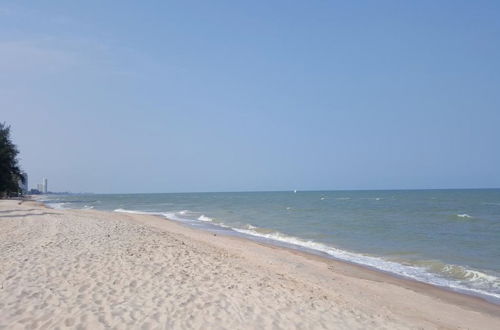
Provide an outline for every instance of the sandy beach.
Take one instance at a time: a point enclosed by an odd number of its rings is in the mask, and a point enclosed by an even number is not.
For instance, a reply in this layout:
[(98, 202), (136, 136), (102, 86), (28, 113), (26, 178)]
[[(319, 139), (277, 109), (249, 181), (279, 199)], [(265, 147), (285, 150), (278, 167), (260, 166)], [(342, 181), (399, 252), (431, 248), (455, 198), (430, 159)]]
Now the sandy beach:
[(362, 329), (378, 328), (393, 329), (500, 329), (500, 307), (481, 299), (452, 292), (428, 285), (391, 276), (354, 265), (283, 248), (274, 247), (235, 237), (228, 237), (196, 230), (159, 217), (88, 210), (53, 210), (35, 202), (20, 202), (15, 200), (0, 200), (0, 329), (53, 329), (57, 328), (92, 329), (167, 329), (178, 328), (201, 329)]

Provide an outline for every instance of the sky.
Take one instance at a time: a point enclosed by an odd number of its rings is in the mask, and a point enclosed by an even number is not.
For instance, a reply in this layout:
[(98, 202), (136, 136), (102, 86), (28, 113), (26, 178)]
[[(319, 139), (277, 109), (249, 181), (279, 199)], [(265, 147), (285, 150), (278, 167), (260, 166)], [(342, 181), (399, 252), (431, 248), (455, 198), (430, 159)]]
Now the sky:
[(12, 137), (20, 151), (19, 162), (29, 176), (30, 188), (47, 176), (50, 191), (110, 193), (293, 190), (473, 188), (500, 187), (500, 2), (496, 1), (73, 1), (43, 1), (23, 2), (0, 1), (0, 121), (11, 125)]

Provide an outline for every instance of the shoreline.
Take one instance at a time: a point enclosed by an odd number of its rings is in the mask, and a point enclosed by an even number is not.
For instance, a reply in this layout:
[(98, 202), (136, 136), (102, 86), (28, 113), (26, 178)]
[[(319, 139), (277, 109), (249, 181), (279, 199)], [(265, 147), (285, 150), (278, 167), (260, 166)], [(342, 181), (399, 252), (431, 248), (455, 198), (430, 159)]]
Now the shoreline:
[[(462, 301), (473, 308), (482, 303), (490, 307), (492, 311), (500, 312), (500, 304), (490, 300), (478, 294), (462, 292), (449, 287), (441, 286), (421, 281), (371, 266), (337, 258), (324, 252), (306, 248), (299, 246), (295, 247), (292, 243), (283, 243), (279, 241), (275, 242), (269, 239), (257, 239), (251, 235), (247, 235), (236, 232), (227, 234), (223, 231), (219, 231), (221, 237), (228, 237), (243, 241), (260, 245), (267, 248), (271, 248), (282, 249), (305, 258), (317, 258), (317, 260), (325, 263), (332, 262), (342, 264), (344, 268), (352, 267), (353, 269), (345, 272), (351, 276), (356, 276), (360, 278), (381, 282), (383, 281), (388, 282), (424, 293), (427, 291), (440, 291), (435, 293), (442, 298), (457, 302)], [(168, 221), (173, 224), (188, 228), (198, 232), (205, 233), (209, 235), (214, 235), (212, 231), (193, 227), (179, 221), (174, 220), (164, 216), (143, 214), (159, 219), (161, 221)], [(113, 213), (113, 211), (92, 210), (98, 212)], [(475, 301), (468, 301), (470, 297)]]
[[(424, 282), (395, 273), (379, 269), (375, 267), (337, 258), (324, 252), (311, 249), (304, 248), (300, 246), (294, 247), (292, 243), (283, 243), (279, 241), (274, 242), (269, 239), (259, 239), (250, 235), (247, 235), (236, 232), (231, 232), (225, 235), (224, 231), (219, 231), (222, 237), (230, 238), (260, 245), (267, 248), (283, 249), (293, 254), (299, 255), (305, 258), (317, 258), (318, 261), (327, 263), (330, 262), (342, 264), (342, 269), (346, 271), (346, 275), (373, 281), (384, 282), (390, 283), (423, 293), (427, 293), (432, 292), (432, 294), (453, 303), (463, 304), (473, 309), (479, 306), (492, 315), (499, 315), (500, 311), (500, 304), (486, 298), (478, 294), (464, 292), (447, 287)], [(127, 214), (144, 216), (154, 218), (161, 221), (167, 221), (174, 225), (209, 235), (213, 235), (212, 231), (194, 227), (180, 221), (174, 220), (167, 217), (153, 214), (129, 213)], [(64, 210), (71, 210), (97, 212), (101, 212), (105, 214), (113, 214), (116, 212), (110, 211), (87, 209), (61, 209)], [(34, 202), (45, 208), (52, 209), (51, 207), (34, 199), (28, 200)]]
[[(449, 288), (428, 283), (386, 271), (367, 265), (360, 264), (352, 261), (339, 259), (324, 252), (312, 250), (308, 251), (300, 246), (296, 248), (287, 246), (278, 241), (276, 244), (271, 240), (266, 241), (257, 239), (248, 235), (243, 235), (237, 232), (229, 234), (225, 234), (221, 231), (221, 237), (230, 238), (259, 245), (266, 248), (281, 249), (302, 257), (315, 259), (321, 262), (327, 263), (342, 264), (341, 268), (345, 275), (359, 277), (357, 278), (373, 281), (391, 283), (415, 291), (444, 299), (452, 303), (461, 304), (477, 311), (485, 311), (494, 315), (500, 315), (500, 303), (496, 303), (485, 298), (478, 294), (467, 293)], [(129, 213), (142, 216), (149, 217), (162, 221), (167, 221), (171, 224), (177, 226), (210, 236), (213, 235), (212, 231), (190, 226), (180, 221), (177, 221), (164, 216), (135, 213)], [(90, 209), (86, 210), (82, 209), (81, 211), (100, 212), (107, 214), (113, 214), (116, 212)], [(46, 208), (53, 209), (43, 203), (33, 200)]]
[[(327, 264), (341, 265), (341, 269), (344, 275), (351, 276), (366, 280), (389, 283), (403, 287), (414, 291), (443, 299), (451, 303), (461, 304), (477, 311), (485, 311), (494, 315), (500, 315), (500, 305), (479, 295), (465, 293), (448, 288), (420, 281), (400, 275), (382, 270), (366, 265), (360, 264), (346, 260), (339, 259), (322, 252), (312, 250), (309, 252), (303, 249), (284, 246), (285, 245), (275, 244), (271, 241), (267, 242), (254, 239), (245, 235), (222, 234), (217, 238), (228, 238), (242, 241), (246, 244), (256, 244), (265, 248), (280, 249), (292, 254), (308, 259), (312, 259)], [(144, 214), (144, 216), (151, 217), (161, 221), (167, 221), (171, 224), (210, 236), (214, 234), (209, 231), (192, 227), (181, 222), (157, 215), (150, 215)], [(112, 211), (90, 210), (81, 210), (88, 211), (108, 213), (113, 213)]]
[[(500, 295), (498, 291), (499, 277), (494, 267), (496, 242), (489, 239), (489, 243), (482, 249), (463, 250), (461, 245), (455, 246), (461, 239), (460, 229), (456, 234), (457, 223), (468, 223), (481, 229), (481, 221), (462, 218), (459, 211), (442, 221), (452, 228), (449, 236), (457, 235), (458, 239), (451, 242), (447, 249), (458, 253), (450, 258), (441, 252), (440, 242), (433, 242), (428, 249), (427, 244), (415, 239), (411, 228), (407, 231), (399, 225), (401, 233), (394, 237), (398, 243), (398, 237), (407, 237), (411, 243), (407, 246), (400, 239), (398, 249), (392, 249), (390, 241), (386, 241), (380, 231), (375, 231), (375, 236), (368, 236), (370, 231), (356, 230), (342, 233), (342, 229), (330, 231), (333, 227), (325, 227), (325, 223), (318, 222), (309, 228), (307, 218), (291, 221), (289, 227), (287, 222), (277, 221), (276, 226), (263, 220), (267, 218), (267, 214), (241, 209), (248, 217), (233, 221), (238, 218), (224, 212), (237, 212), (238, 208), (231, 207), (227, 210), (222, 206), (222, 211), (218, 211), (220, 205), (207, 205), (204, 198), (200, 201), (191, 200), (201, 197), (194, 195), (186, 196), (187, 200), (174, 194), (173, 199), (181, 212), (161, 207), (143, 207), (135, 204), (133, 195), (117, 202), (112, 195), (110, 200), (108, 196), (73, 198), (46, 198), (47, 206), (58, 209), (72, 208), (79, 209), (99, 209), (112, 212), (158, 215), (195, 228), (223, 234), (239, 236), (277, 246), (283, 246), (330, 258), (356, 264), (394, 276), (414, 280), (464, 294), (482, 298), (493, 303), (500, 305)], [(489, 263), (481, 259), (471, 260), (456, 258), (456, 256), (468, 258), (474, 253), (480, 256), (484, 254), (492, 258)], [(445, 234), (440, 232), (433, 234), (433, 228), (428, 228), (430, 241)], [(317, 228), (328, 231), (330, 235), (324, 236)], [(222, 204), (230, 197), (219, 196)], [(330, 239), (329, 236), (337, 237), (339, 241)], [(332, 199), (339, 199), (334, 196), (328, 196)], [(195, 207), (194, 202), (202, 204)], [(382, 196), (384, 200), (391, 196)], [(277, 196), (278, 199), (287, 196)], [(258, 218), (251, 217), (260, 214)], [(351, 240), (349, 244), (344, 243)]]
[[(186, 220), (171, 218), (166, 214), (160, 215), (160, 213), (136, 210), (128, 210), (120, 209), (115, 211), (107, 210), (98, 210), (103, 212), (132, 214), (153, 216), (163, 220), (167, 220), (182, 226), (210, 233), (217, 233), (226, 236), (235, 237), (255, 242), (257, 243), (304, 253), (304, 254), (341, 262), (349, 264), (397, 278), (428, 285), (435, 288), (439, 288), (449, 292), (456, 293), (481, 299), (495, 305), (500, 306), (500, 298), (490, 295), (485, 292), (476, 292), (473, 288), (447, 286), (410, 276), (406, 276), (395, 271), (388, 270), (368, 264), (338, 257), (327, 252), (302, 245), (298, 245), (294, 243), (261, 236), (254, 235), (243, 232), (231, 227), (221, 227), (216, 224), (203, 222), (199, 224), (194, 225), (189, 222), (192, 220)], [(63, 210), (68, 208), (62, 208), (52, 207), (42, 202), (39, 202), (50, 209), (59, 209)], [(374, 256), (368, 258), (373, 258), (385, 261), (382, 257)], [(88, 210), (85, 208), (76, 210)]]
[[(240, 328), (294, 328), (361, 328), (386, 326), (390, 328), (474, 328), (491, 329), (500, 327), (500, 306), (481, 298), (390, 274), (352, 263), (240, 237), (216, 234), (186, 226), (176, 221), (150, 215), (141, 215), (92, 210), (54, 210), (37, 201), (27, 201), (18, 206), (18, 201), (0, 201), (1, 220), (6, 228), (2, 234), (2, 269), (14, 269), (11, 279), (2, 281), (10, 291), (0, 290), (0, 297), (7, 313), (0, 317), (0, 325), (25, 319), (31, 314), (26, 310), (16, 314), (20, 307), (19, 295), (28, 283), (44, 293), (55, 278), (77, 276), (71, 273), (58, 273), (51, 277), (29, 277), (51, 263), (56, 273), (56, 264), (66, 260), (59, 267), (73, 266), (81, 270), (81, 265), (74, 265), (73, 254), (88, 261), (82, 265), (86, 270), (81, 280), (95, 290), (93, 296), (84, 296), (71, 284), (65, 284), (64, 288), (72, 298), (86, 300), (79, 306), (74, 306), (72, 313), (82, 313), (83, 305), (87, 309), (97, 301), (106, 300), (113, 309), (115, 299), (140, 299), (126, 294), (130, 286), (114, 288), (103, 298), (99, 288), (116, 285), (108, 280), (99, 280), (100, 287), (87, 277), (91, 268), (98, 278), (108, 276), (103, 268), (121, 278), (136, 278), (134, 287), (146, 291), (151, 282), (163, 283), (149, 294), (167, 295), (161, 299), (165, 308), (158, 316), (158, 324), (167, 324), (163, 317), (176, 316), (174, 321), (186, 326), (193, 325), (178, 307), (163, 290), (167, 288), (177, 292), (178, 299), (189, 296), (185, 309), (191, 314), (198, 312), (194, 319), (211, 328), (223, 324)], [(38, 241), (28, 251), (38, 257), (33, 264), (15, 258), (22, 258), (23, 248), (40, 239), (46, 242), (43, 246), (61, 246), (65, 249), (39, 251)], [(117, 316), (120, 310), (111, 310), (108, 314), (105, 310), (94, 309), (112, 324), (120, 324)], [(134, 318), (123, 317), (123, 325), (131, 326)], [(81, 324), (92, 323), (99, 328), (99, 320), (94, 324), (81, 316)], [(28, 306), (33, 305), (30, 296), (22, 296)], [(136, 311), (151, 308), (137, 303)], [(151, 273), (153, 265), (163, 271)], [(53, 297), (57, 284), (46, 297)], [(137, 264), (145, 269), (137, 274)], [(31, 267), (33, 273), (26, 273), (25, 267)], [(151, 279), (143, 283), (141, 277), (149, 278), (150, 273)], [(127, 262), (133, 262), (134, 267), (127, 268)], [(51, 325), (67, 321), (55, 320)], [(49, 234), (42, 231), (50, 227)], [(242, 309), (232, 310), (231, 305)]]

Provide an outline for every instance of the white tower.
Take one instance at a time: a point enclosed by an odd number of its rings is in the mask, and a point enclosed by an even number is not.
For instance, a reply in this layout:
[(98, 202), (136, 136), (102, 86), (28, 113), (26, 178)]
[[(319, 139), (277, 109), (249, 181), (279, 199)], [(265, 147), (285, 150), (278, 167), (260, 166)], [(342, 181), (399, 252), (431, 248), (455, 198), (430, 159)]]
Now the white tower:
[(43, 181), (43, 193), (45, 193), (45, 195), (48, 191), (48, 182), (47, 178), (44, 178)]

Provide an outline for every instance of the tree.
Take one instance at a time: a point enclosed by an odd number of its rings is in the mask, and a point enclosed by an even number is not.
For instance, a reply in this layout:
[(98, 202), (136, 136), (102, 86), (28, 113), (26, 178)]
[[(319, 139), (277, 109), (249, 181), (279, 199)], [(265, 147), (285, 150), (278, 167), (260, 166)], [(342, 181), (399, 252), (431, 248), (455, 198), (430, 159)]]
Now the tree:
[(17, 156), (19, 152), (16, 147), (12, 142), (10, 138), (10, 126), (8, 126), (4, 123), (0, 123), (0, 197), (11, 196), (16, 196), (21, 192), (21, 188), (18, 182), (24, 182), (24, 178), (18, 165)]

